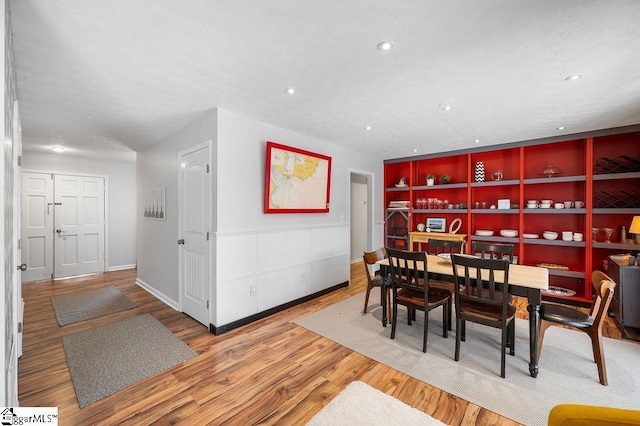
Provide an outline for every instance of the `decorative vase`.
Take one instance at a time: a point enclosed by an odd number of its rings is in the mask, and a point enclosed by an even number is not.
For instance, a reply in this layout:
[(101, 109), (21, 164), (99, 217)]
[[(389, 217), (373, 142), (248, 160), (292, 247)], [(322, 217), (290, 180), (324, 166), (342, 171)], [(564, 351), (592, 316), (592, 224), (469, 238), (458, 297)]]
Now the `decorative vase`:
[(433, 186), (434, 184), (435, 178), (427, 178), (426, 180), (427, 186)]
[(475, 181), (478, 182), (484, 182), (485, 180), (485, 167), (483, 162), (476, 162), (475, 171)]

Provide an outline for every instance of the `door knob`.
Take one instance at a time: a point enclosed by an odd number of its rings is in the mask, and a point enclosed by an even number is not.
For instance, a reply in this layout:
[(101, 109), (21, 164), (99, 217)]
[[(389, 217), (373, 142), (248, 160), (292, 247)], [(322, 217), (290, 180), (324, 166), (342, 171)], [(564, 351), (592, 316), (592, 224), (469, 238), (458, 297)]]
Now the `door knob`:
[(57, 228), (56, 233), (60, 234), (63, 233), (67, 232), (60, 229), (58, 229)]
[(184, 239), (179, 239), (178, 242), (178, 244), (184, 245), (185, 242)]
[(22, 263), (21, 265), (17, 266), (17, 269), (21, 271), (26, 271), (27, 267), (26, 263)]

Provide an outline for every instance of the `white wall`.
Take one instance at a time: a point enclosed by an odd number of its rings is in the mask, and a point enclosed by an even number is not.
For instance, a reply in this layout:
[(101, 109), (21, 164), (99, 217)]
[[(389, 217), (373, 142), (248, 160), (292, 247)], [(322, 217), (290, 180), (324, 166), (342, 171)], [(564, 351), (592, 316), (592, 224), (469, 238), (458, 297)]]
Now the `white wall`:
[(137, 214), (138, 245), (137, 250), (138, 272), (138, 282), (170, 306), (179, 309), (178, 265), (178, 205), (178, 152), (209, 140), (215, 145), (216, 119), (216, 110), (211, 110), (196, 120), (143, 151), (137, 154), (137, 183), (138, 195), (137, 206), (139, 212), (143, 212), (147, 190), (166, 187), (166, 215), (164, 221), (144, 220), (142, 214)]
[(108, 239), (108, 271), (136, 266), (136, 165), (135, 161), (111, 161), (87, 158), (55, 153), (51, 154), (25, 151), (23, 155), (23, 171), (40, 171), (52, 173), (68, 173), (92, 175), (103, 175), (108, 177), (108, 209), (107, 213), (108, 221), (107, 235)]
[[(349, 280), (349, 202), (350, 168), (368, 171), (376, 176), (375, 196), (377, 205), (381, 207), (383, 161), (363, 153), (351, 151), (345, 148), (223, 110), (213, 110), (138, 155), (138, 205), (140, 209), (145, 190), (160, 187), (167, 187), (167, 220), (163, 222), (138, 220), (138, 281), (168, 303), (179, 309), (178, 264), (177, 186), (178, 182), (177, 152), (208, 140), (213, 140), (212, 262), (211, 302), (210, 323), (219, 327), (287, 302)], [(332, 157), (330, 212), (322, 214), (263, 214), (266, 142), (270, 140)], [(377, 222), (381, 222), (382, 208), (376, 212)]]
[[(382, 160), (362, 152), (354, 152), (343, 147), (223, 110), (218, 110), (217, 177), (217, 224), (215, 244), (217, 255), (215, 281), (211, 292), (215, 302), (211, 317), (213, 325), (220, 326), (349, 280), (350, 266), (349, 234), (350, 202), (350, 169), (364, 170), (378, 176), (375, 197), (380, 204), (382, 198)], [(267, 140), (332, 157), (330, 213), (298, 214), (263, 214), (264, 198), (265, 157)], [(377, 216), (382, 217), (382, 209), (378, 209)]]

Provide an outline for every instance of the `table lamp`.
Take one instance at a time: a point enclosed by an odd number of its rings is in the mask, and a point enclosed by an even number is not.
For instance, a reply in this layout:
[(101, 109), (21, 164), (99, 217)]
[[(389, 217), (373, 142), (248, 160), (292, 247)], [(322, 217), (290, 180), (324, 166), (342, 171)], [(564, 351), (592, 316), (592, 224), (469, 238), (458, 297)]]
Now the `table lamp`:
[(635, 235), (635, 242), (636, 244), (640, 244), (640, 216), (634, 216), (631, 225), (629, 229), (629, 233), (631, 233)]

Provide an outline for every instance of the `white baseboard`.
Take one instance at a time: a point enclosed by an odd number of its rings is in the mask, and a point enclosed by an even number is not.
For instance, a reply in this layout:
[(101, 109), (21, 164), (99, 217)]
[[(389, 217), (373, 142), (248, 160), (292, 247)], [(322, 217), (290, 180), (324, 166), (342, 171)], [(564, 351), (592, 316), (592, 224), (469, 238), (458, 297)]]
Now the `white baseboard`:
[(178, 303), (159, 292), (157, 290), (138, 278), (137, 278), (135, 283), (153, 295), (167, 305), (179, 312), (182, 312), (180, 308)]
[(137, 264), (132, 264), (128, 265), (122, 265), (112, 266), (108, 268), (108, 272), (119, 271), (121, 270), (134, 269), (137, 267)]

